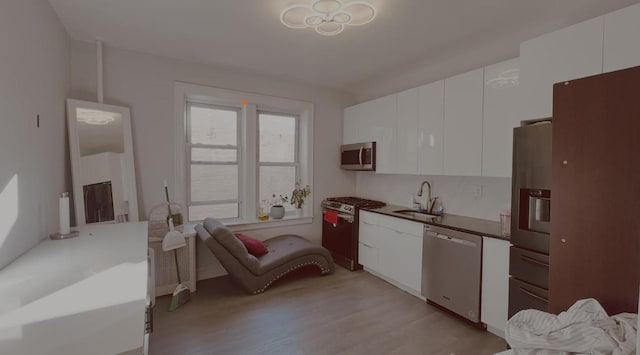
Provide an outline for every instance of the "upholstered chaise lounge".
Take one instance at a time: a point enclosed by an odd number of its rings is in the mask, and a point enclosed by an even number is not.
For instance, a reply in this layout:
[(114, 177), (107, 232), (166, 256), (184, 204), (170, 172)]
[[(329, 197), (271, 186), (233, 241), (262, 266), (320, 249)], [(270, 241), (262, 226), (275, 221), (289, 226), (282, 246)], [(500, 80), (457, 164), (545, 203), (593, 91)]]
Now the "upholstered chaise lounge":
[(276, 280), (294, 270), (307, 266), (318, 266), (322, 275), (334, 272), (334, 265), (330, 253), (324, 248), (296, 235), (284, 235), (265, 240), (264, 244), (268, 250), (267, 254), (257, 257), (250, 254), (244, 244), (227, 228), (223, 224), (216, 220), (209, 218), (195, 227), (196, 231), (199, 237), (218, 259), (222, 265), (233, 278), (248, 291), (253, 294), (258, 294), (263, 292)]

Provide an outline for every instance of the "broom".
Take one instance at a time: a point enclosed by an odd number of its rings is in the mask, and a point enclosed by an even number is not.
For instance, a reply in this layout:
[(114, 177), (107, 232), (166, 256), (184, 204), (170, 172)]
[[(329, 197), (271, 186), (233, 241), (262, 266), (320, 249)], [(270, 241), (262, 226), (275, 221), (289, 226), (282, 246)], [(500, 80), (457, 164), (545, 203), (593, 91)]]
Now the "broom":
[(173, 311), (190, 300), (191, 296), (191, 292), (187, 286), (182, 284), (180, 276), (179, 264), (176, 249), (186, 246), (186, 243), (182, 234), (175, 230), (170, 205), (167, 186), (165, 184), (165, 193), (167, 198), (168, 208), (168, 215), (169, 231), (165, 236), (163, 243), (163, 249), (173, 251), (176, 269), (178, 284), (172, 295), (172, 298), (168, 310)]

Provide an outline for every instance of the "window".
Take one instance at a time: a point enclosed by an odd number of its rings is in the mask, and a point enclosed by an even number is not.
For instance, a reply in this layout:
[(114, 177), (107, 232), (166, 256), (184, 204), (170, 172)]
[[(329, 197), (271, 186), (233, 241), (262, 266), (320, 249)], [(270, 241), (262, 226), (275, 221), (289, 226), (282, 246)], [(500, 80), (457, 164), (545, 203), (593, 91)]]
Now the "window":
[(190, 221), (198, 221), (210, 216), (216, 216), (220, 218), (238, 218), (240, 214), (240, 198), (239, 183), (240, 179), (239, 144), (239, 109), (191, 103), (187, 104), (187, 151), (189, 163), (188, 176), (189, 185), (188, 204), (188, 215)]
[[(290, 197), (296, 181), (313, 186), (313, 103), (178, 82), (175, 85), (175, 105), (176, 109), (175, 132), (175, 162), (177, 166), (175, 180), (175, 201), (187, 207), (186, 212), (188, 221), (200, 221), (208, 217), (225, 220), (230, 225), (242, 225), (245, 229), (260, 228), (263, 223), (257, 219), (261, 200), (270, 200), (273, 194)], [(293, 211), (294, 207), (288, 203), (284, 205), (289, 212), (282, 221), (269, 220), (269, 225), (287, 225), (311, 223), (313, 214), (313, 192), (305, 202), (301, 216)]]
[[(259, 162), (258, 174), (259, 196), (260, 201), (271, 200), (273, 195), (289, 196), (298, 177), (298, 120), (297, 116), (263, 112), (258, 113), (259, 150), (258, 154)], [(290, 203), (285, 203), (285, 210), (294, 210)]]

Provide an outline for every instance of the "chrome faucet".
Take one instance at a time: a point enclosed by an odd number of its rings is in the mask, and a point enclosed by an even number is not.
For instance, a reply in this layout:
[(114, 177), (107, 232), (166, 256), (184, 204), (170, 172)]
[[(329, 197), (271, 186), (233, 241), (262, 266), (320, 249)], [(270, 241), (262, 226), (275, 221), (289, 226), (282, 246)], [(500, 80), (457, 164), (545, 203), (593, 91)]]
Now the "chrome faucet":
[(422, 197), (424, 185), (426, 184), (428, 188), (428, 197), (427, 204), (425, 210), (427, 210), (427, 212), (431, 212), (429, 209), (432, 201), (432, 197), (431, 190), (432, 189), (431, 184), (427, 181), (426, 180), (421, 183), (420, 188), (417, 195), (418, 197)]

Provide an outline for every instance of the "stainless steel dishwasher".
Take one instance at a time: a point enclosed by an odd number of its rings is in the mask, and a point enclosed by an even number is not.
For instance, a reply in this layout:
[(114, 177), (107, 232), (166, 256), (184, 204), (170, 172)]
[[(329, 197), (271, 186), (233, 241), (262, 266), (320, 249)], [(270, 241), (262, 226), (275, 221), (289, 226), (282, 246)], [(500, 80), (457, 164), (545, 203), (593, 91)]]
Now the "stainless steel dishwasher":
[(480, 323), (481, 268), (482, 260), (482, 237), (450, 229), (428, 225), (425, 224), (423, 238), (422, 292), (429, 302), (445, 308), (475, 323)]

